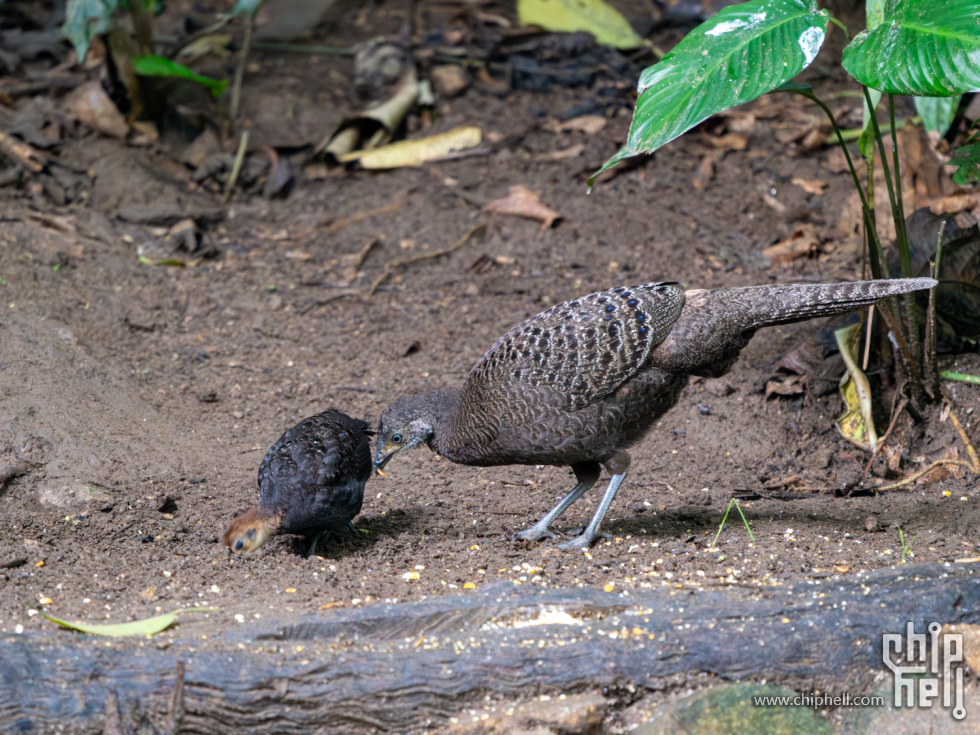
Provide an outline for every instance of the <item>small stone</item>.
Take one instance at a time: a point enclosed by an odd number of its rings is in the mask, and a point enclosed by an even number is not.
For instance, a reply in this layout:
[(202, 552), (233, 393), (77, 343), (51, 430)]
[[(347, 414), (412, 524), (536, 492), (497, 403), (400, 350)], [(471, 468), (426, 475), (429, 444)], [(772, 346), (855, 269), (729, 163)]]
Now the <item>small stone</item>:
[(52, 480), (45, 483), (38, 488), (38, 498), (41, 504), (64, 509), (96, 503), (104, 504), (111, 499), (108, 494), (98, 488), (81, 481)]
[(882, 526), (878, 519), (872, 516), (870, 516), (864, 520), (864, 528), (869, 532), (879, 532), (883, 530)]
[(466, 71), (458, 65), (441, 65), (433, 68), (431, 74), (433, 85), (437, 94), (443, 97), (455, 97), (465, 91), (469, 84), (469, 80)]

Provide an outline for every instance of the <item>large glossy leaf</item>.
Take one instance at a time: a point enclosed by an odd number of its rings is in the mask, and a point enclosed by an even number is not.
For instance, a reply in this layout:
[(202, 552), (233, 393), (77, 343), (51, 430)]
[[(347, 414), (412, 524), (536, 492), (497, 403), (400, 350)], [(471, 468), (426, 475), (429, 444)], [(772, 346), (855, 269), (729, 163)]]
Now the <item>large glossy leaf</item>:
[(92, 38), (106, 32), (109, 28), (112, 15), (119, 4), (119, 0), (68, 0), (66, 8), (66, 18), (63, 28), (63, 32), (75, 48), (80, 63), (84, 60)]
[(929, 96), (951, 96), (980, 89), (980, 0), (889, 0), (886, 5), (884, 21), (877, 27), (857, 35), (843, 52), (843, 65), (848, 72), (862, 84), (888, 93)]
[(793, 77), (812, 62), (824, 41), (828, 14), (817, 8), (815, 0), (755, 0), (726, 8), (693, 30), (663, 59), (643, 72), (638, 85), (639, 96), (626, 146), (604, 165), (600, 172), (633, 155), (652, 152), (715, 113), (752, 100), (772, 90)]
[(938, 132), (939, 136), (944, 136), (951, 126), (956, 114), (961, 98), (960, 96), (948, 97), (920, 97), (915, 97), (915, 106), (918, 113), (926, 130)]
[[(858, 142), (859, 149), (862, 156), (867, 160), (873, 153), (874, 140), (873, 135), (873, 127), (871, 123), (871, 114), (876, 111), (882, 95), (881, 91), (872, 89), (870, 93), (871, 99), (871, 108), (865, 98), (863, 105), (863, 130)], [(869, 30), (878, 26), (884, 20), (885, 0), (866, 0), (866, 25)]]

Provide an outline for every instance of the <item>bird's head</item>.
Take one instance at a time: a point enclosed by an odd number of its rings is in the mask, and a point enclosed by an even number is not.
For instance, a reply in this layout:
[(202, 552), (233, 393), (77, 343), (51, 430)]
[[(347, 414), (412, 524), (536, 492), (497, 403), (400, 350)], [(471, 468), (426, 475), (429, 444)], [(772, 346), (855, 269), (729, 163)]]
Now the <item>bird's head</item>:
[(433, 423), (426, 406), (425, 398), (428, 394), (419, 395), (399, 398), (384, 411), (380, 417), (376, 440), (376, 453), (374, 464), (376, 470), (380, 471), (395, 453), (429, 443), (433, 436)]
[(261, 548), (268, 540), (272, 536), (278, 533), (279, 523), (279, 517), (268, 510), (253, 507), (231, 521), (223, 536), (223, 543), (233, 552), (248, 553)]

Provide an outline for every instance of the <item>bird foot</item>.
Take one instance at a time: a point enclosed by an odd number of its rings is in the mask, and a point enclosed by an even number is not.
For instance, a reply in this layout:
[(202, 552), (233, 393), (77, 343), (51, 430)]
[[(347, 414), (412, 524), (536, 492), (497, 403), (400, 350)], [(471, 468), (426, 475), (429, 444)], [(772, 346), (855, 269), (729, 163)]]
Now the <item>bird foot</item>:
[(534, 542), (544, 538), (558, 539), (557, 535), (546, 528), (539, 528), (537, 525), (523, 531), (517, 533), (516, 537), (521, 540), (530, 542)]
[(611, 535), (602, 532), (599, 532), (589, 537), (586, 532), (569, 541), (561, 545), (557, 548), (566, 549), (588, 549), (597, 538), (602, 537), (608, 540), (612, 539)]

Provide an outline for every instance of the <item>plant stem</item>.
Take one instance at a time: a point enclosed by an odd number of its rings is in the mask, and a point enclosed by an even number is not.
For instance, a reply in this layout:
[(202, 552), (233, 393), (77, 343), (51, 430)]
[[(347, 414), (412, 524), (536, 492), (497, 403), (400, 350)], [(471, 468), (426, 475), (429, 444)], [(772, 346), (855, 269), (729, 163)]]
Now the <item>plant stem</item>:
[(240, 110), (241, 96), (241, 91), (246, 64), (251, 43), (251, 38), (254, 24), (254, 20), (251, 14), (246, 14), (246, 25), (240, 59), (236, 68), (232, 89), (232, 96), (230, 108), (230, 122), (233, 127), (236, 124)]
[(249, 134), (249, 130), (244, 130), (241, 134), (239, 143), (234, 161), (233, 167), (230, 173), (222, 200), (222, 204), (227, 203), (231, 195), (241, 170), (245, 155), (248, 146)]
[[(925, 324), (925, 330), (924, 361), (927, 389), (933, 400), (937, 400), (941, 395), (941, 389), (936, 342), (936, 288), (930, 289)], [(943, 218), (938, 236), (936, 252), (931, 271), (932, 277), (937, 280), (941, 263), (942, 251), (948, 220)]]
[(947, 371), (943, 371), (939, 373), (942, 379), (963, 382), (975, 385), (980, 385), (980, 376), (959, 373)]
[[(812, 90), (806, 89), (792, 90), (817, 104), (826, 114), (831, 123), (846, 159), (852, 178), (861, 200), (866, 229), (868, 234), (868, 243), (870, 251), (870, 262), (872, 274), (875, 279), (882, 279), (885, 273), (883, 253), (875, 225), (873, 212), (870, 208), (868, 199), (862, 186), (851, 156), (842, 133), (832, 112), (826, 104), (813, 94)], [(871, 176), (869, 171), (869, 181)]]
[(895, 174), (895, 201), (893, 205), (898, 209), (895, 218), (897, 241), (902, 266), (903, 276), (908, 278), (913, 276), (909, 250), (909, 246), (904, 212), (897, 142), (897, 135), (894, 104), (894, 95), (889, 94), (889, 112), (892, 141), (893, 167)]
[[(864, 87), (865, 100), (872, 111), (870, 118), (874, 131), (881, 158), (883, 171), (897, 233), (900, 227), (904, 232), (904, 219), (900, 220), (899, 211), (896, 202), (894, 185), (880, 129), (868, 89)], [(909, 263), (909, 273), (902, 273), (907, 277), (911, 277), (911, 267)], [(870, 169), (868, 173), (869, 179), (874, 175)], [(906, 265), (903, 261), (903, 270)], [(907, 241), (906, 243), (906, 256), (907, 254)], [(893, 146), (895, 141), (893, 136)]]

